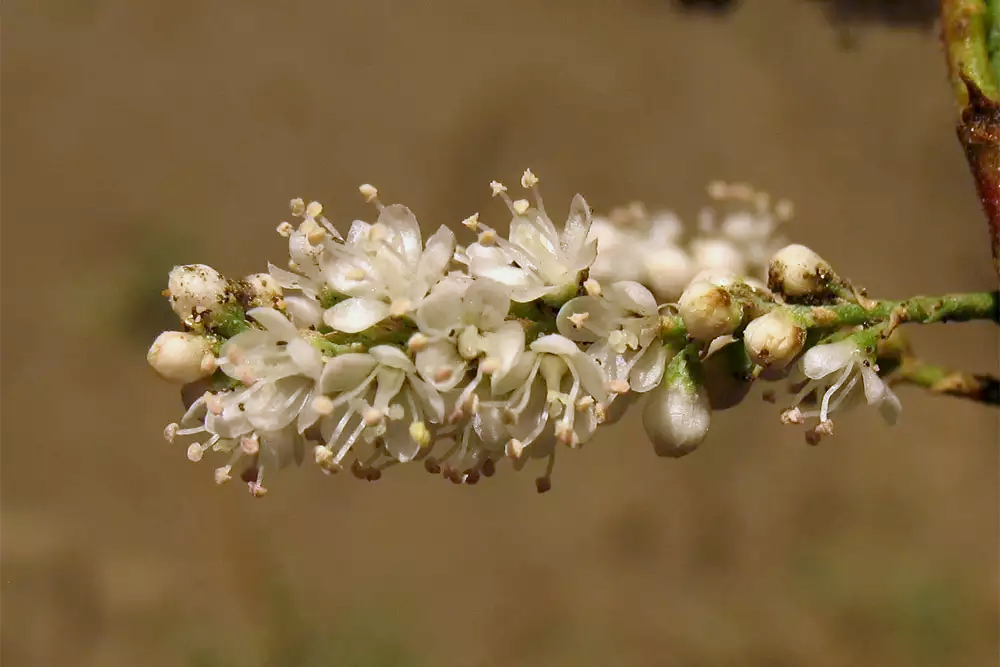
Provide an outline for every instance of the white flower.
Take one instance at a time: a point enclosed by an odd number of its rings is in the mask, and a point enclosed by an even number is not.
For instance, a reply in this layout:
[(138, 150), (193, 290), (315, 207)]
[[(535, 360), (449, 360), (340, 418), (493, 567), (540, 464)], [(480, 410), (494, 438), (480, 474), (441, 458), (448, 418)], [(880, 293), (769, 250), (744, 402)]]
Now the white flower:
[(480, 358), (491, 375), (491, 382), (495, 384), (509, 372), (524, 351), (526, 334), (519, 322), (506, 320), (510, 305), (510, 287), (488, 279), (481, 278), (473, 280), (443, 280), (426, 298), (416, 312), (415, 319), (421, 331), (429, 336), (429, 340), (415, 355), (416, 364), (423, 377), (443, 391), (451, 390), (462, 378), (469, 360)]
[(621, 281), (602, 289), (601, 297), (585, 296), (572, 299), (561, 308), (557, 318), (557, 326), (560, 333), (571, 340), (593, 344), (588, 350), (588, 354), (597, 360), (608, 379), (610, 391), (617, 393), (650, 391), (659, 384), (667, 361), (667, 349), (659, 340), (660, 329), (658, 308), (655, 298), (650, 291), (637, 282)]
[[(494, 234), (495, 247), (476, 242), (470, 245), (461, 259), (469, 264), (469, 273), (475, 277), (485, 277), (508, 285), (512, 290), (512, 299), (517, 302), (526, 302), (548, 296), (559, 300), (576, 291), (580, 273), (593, 263), (597, 254), (597, 239), (588, 239), (591, 225), (591, 213), (583, 197), (578, 194), (573, 198), (566, 224), (560, 233), (545, 212), (537, 187), (532, 186), (536, 201), (535, 207), (528, 206), (526, 200), (511, 201), (504, 190), (495, 190), (506, 202), (513, 216), (510, 226), (509, 241)], [(481, 225), (482, 230), (493, 231)]]
[(248, 311), (247, 315), (260, 324), (264, 329), (251, 329), (238, 334), (225, 343), (220, 352), (219, 367), (229, 376), (241, 382), (245, 387), (216, 397), (209, 409), (206, 424), (208, 431), (226, 437), (235, 437), (253, 430), (268, 432), (280, 431), (299, 416), (298, 432), (302, 432), (310, 424), (303, 424), (301, 412), (311, 399), (324, 367), (323, 357), (315, 347), (301, 336), (300, 331), (278, 311), (268, 308), (257, 308)]
[[(529, 448), (535, 442), (544, 443), (549, 435), (569, 446), (577, 447), (591, 438), (608, 403), (607, 378), (596, 361), (585, 353), (571, 340), (557, 333), (540, 337), (530, 345), (531, 354), (525, 355), (520, 363), (494, 389), (501, 395), (510, 387), (514, 388), (507, 403), (512, 420), (509, 431), (517, 442), (515, 449)], [(540, 444), (532, 456), (539, 454), (538, 449), (547, 449)]]
[(350, 354), (340, 355), (330, 360), (320, 382), (322, 399), (314, 402), (313, 410), (324, 413), (320, 426), (325, 444), (316, 454), (319, 461), (330, 470), (335, 469), (359, 440), (372, 444), (381, 439), (387, 455), (400, 462), (412, 460), (429, 441), (427, 424), (441, 424), (444, 414), (444, 405), (438, 391), (418, 377), (413, 362), (399, 349), (386, 345), (374, 346), (368, 354)]
[(378, 221), (373, 226), (355, 222), (345, 245), (333, 249), (330, 262), (324, 266), (324, 276), (334, 291), (351, 297), (328, 309), (323, 317), (326, 324), (344, 333), (356, 333), (369, 328), (387, 317), (406, 315), (415, 311), (432, 287), (444, 277), (445, 270), (453, 255), (455, 243), (454, 234), (444, 225), (422, 246), (420, 230), (413, 213), (402, 205), (392, 205), (382, 209)]
[[(895, 423), (901, 410), (901, 405), (897, 397), (878, 375), (869, 355), (851, 338), (839, 342), (816, 346), (807, 351), (802, 359), (802, 370), (809, 380), (798, 394), (795, 407), (785, 413), (784, 421), (799, 423), (805, 418), (818, 417), (821, 425), (828, 423), (830, 414), (839, 408), (850, 395), (860, 378), (863, 386), (865, 398), (868, 404), (877, 407), (887, 423)], [(818, 410), (800, 410), (797, 405), (814, 390), (818, 390), (822, 396)]]

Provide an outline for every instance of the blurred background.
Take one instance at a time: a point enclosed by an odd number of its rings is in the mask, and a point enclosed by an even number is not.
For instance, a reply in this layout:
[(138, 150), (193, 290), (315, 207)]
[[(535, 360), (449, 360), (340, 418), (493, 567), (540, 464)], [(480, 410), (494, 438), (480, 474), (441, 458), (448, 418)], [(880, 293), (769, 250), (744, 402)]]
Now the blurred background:
[[(404, 201), (428, 230), (481, 211), (486, 220), (506, 219), (488, 193), (491, 178), (514, 181), (528, 165), (541, 176), (548, 208), (561, 214), (577, 190), (600, 212), (636, 199), (693, 219), (710, 179), (745, 180), (797, 204), (788, 236), (817, 249), (843, 274), (884, 297), (993, 288), (984, 223), (953, 129), (954, 113), (934, 25), (934, 3), (771, 0), (725, 9), (725, 3), (654, 0), (347, 2), (11, 0), (4, 4), (2, 151), (2, 406), (0, 466), (3, 666), (624, 665), (707, 666), (987, 665), (998, 655), (998, 421), (993, 410), (903, 388), (904, 419), (890, 431), (871, 410), (851, 413), (820, 448), (806, 447), (799, 430), (780, 427), (777, 408), (755, 400), (716, 416), (708, 442), (686, 460), (655, 459), (634, 414), (581, 452), (559, 457), (552, 493), (536, 496), (531, 473), (515, 474), (505, 465), (490, 483), (460, 488), (405, 466), (375, 484), (325, 477), (312, 465), (274, 477), (268, 497), (256, 501), (239, 485), (215, 487), (211, 463), (192, 464), (160, 434), (181, 412), (177, 389), (155, 378), (143, 355), (156, 333), (177, 325), (161, 291), (172, 264), (202, 262), (237, 277), (286, 260), (286, 246), (274, 231), (292, 197), (319, 198), (334, 221), (371, 214), (354, 188), (374, 182), (386, 201)], [(997, 371), (997, 327), (971, 324), (920, 328), (911, 338), (926, 358), (967, 370)]]

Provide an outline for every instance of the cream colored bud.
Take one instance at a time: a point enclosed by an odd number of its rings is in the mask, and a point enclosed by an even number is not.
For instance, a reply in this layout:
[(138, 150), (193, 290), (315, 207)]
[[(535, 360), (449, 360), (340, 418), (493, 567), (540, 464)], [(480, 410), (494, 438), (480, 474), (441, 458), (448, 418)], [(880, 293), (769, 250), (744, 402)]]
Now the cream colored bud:
[(248, 308), (263, 307), (269, 307), (273, 308), (280, 305), (283, 292), (276, 280), (269, 273), (258, 273), (250, 275), (243, 279), (243, 283), (248, 304)]
[(781, 249), (771, 259), (768, 270), (768, 287), (774, 291), (795, 298), (822, 294), (829, 291), (831, 287), (838, 279), (831, 267), (825, 260), (812, 250), (805, 246), (793, 243)]
[(806, 334), (805, 329), (795, 324), (787, 313), (782, 309), (776, 308), (749, 323), (744, 332), (744, 343), (748, 355), (755, 364), (764, 367), (783, 368), (798, 356), (804, 345)]
[(678, 308), (688, 334), (693, 338), (706, 341), (731, 333), (736, 330), (742, 320), (743, 312), (742, 305), (723, 287), (701, 280), (695, 280), (685, 289), (679, 300)]
[(169, 274), (167, 292), (172, 309), (185, 324), (191, 325), (204, 313), (217, 312), (227, 301), (228, 282), (220, 273), (211, 267), (199, 264), (176, 266)]
[(159, 376), (168, 381), (183, 384), (190, 383), (208, 376), (214, 369), (214, 364), (206, 364), (205, 359), (212, 356), (210, 342), (203, 337), (187, 332), (166, 331), (160, 334), (149, 349), (146, 360)]
[(652, 444), (657, 455), (676, 458), (689, 454), (697, 448), (705, 438), (709, 429), (711, 409), (707, 397), (703, 391), (690, 392), (680, 385), (670, 384), (658, 387), (648, 393), (642, 415), (642, 422), (647, 435)]

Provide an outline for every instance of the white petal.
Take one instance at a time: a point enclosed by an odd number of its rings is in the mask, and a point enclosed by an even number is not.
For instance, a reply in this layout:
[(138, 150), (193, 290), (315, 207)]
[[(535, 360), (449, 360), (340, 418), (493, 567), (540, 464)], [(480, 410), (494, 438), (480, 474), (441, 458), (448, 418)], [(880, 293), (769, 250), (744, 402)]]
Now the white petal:
[(323, 360), (321, 352), (307, 341), (299, 337), (295, 337), (287, 344), (287, 353), (300, 370), (301, 374), (317, 380), (323, 371)]
[(298, 332), (295, 326), (283, 315), (277, 310), (270, 308), (255, 308), (247, 311), (247, 315), (262, 325), (269, 333), (283, 340), (288, 341), (298, 336)]
[(433, 285), (440, 279), (452, 257), (455, 246), (455, 236), (451, 230), (442, 225), (428, 241), (419, 261), (417, 272), (417, 279), (424, 281), (428, 286)]
[(389, 421), (384, 438), (385, 446), (388, 454), (397, 460), (404, 463), (411, 461), (419, 452), (421, 446), (410, 437), (409, 428), (413, 418), (407, 407), (401, 419)]
[(667, 347), (657, 342), (651, 348), (647, 349), (643, 355), (635, 364), (630, 374), (629, 382), (632, 392), (643, 393), (652, 390), (660, 384), (669, 356)]
[[(561, 307), (556, 319), (557, 329), (561, 335), (574, 341), (587, 342), (595, 342), (606, 338), (609, 333), (616, 327), (614, 320), (614, 314), (608, 304), (601, 299), (589, 296), (574, 297)], [(579, 315), (585, 314), (584, 326), (578, 328), (570, 318)]]
[(354, 220), (348, 232), (345, 243), (349, 246), (354, 247), (362, 246), (368, 238), (371, 227), (370, 223), (360, 220)]
[(608, 399), (607, 391), (605, 386), (607, 378), (601, 368), (594, 359), (578, 349), (572, 357), (571, 361), (585, 391), (596, 399), (598, 403), (606, 404)]
[(528, 349), (518, 356), (517, 360), (509, 372), (501, 376), (494, 375), (491, 379), (491, 390), (495, 396), (505, 396), (525, 383), (530, 374), (534, 364), (537, 358), (537, 354)]
[(640, 283), (632, 281), (621, 281), (612, 284), (606, 289), (605, 297), (614, 304), (630, 312), (646, 316), (655, 316), (658, 312), (658, 307), (656, 299), (650, 291)]
[(327, 361), (319, 382), (320, 393), (329, 394), (352, 390), (361, 384), (368, 375), (373, 371), (377, 364), (376, 360), (369, 354), (355, 353), (347, 353), (332, 358)]
[(487, 279), (474, 280), (465, 292), (463, 300), (463, 310), (467, 324), (475, 324), (480, 330), (492, 330), (502, 325), (509, 311), (510, 305), (510, 289), (498, 282)]
[(857, 345), (854, 341), (846, 340), (835, 343), (815, 346), (806, 352), (802, 361), (804, 374), (811, 379), (820, 379), (846, 366), (854, 360), (859, 353)]
[(372, 357), (377, 361), (379, 365), (403, 371), (409, 373), (415, 372), (415, 367), (409, 357), (399, 349), (395, 347), (387, 345), (380, 345), (372, 348), (369, 352)]
[(316, 300), (299, 296), (284, 296), (285, 308), (294, 325), (300, 328), (306, 328), (318, 326), (322, 320), (323, 310), (319, 303)]
[(324, 312), (323, 319), (328, 326), (345, 333), (356, 333), (366, 330), (387, 317), (391, 311), (389, 305), (381, 301), (361, 298), (351, 298), (339, 303), (328, 309)]
[(510, 437), (503, 420), (501, 410), (496, 407), (481, 407), (472, 418), (473, 428), (487, 450), (494, 451), (502, 451)]
[[(538, 299), (550, 292), (557, 291), (562, 288), (533, 281), (523, 286), (516, 286), (511, 282), (513, 288), (511, 296), (512, 301), (519, 303), (527, 303)], [(525, 274), (530, 281), (534, 278), (530, 274)]]
[(293, 431), (284, 428), (276, 431), (264, 431), (259, 433), (261, 464), (271, 469), (285, 467), (294, 462), (301, 463), (303, 453), (302, 442)]
[(422, 251), (422, 244), (419, 226), (413, 213), (405, 206), (397, 204), (385, 207), (380, 213), (378, 222), (383, 224), (393, 231), (396, 248), (411, 267), (416, 267)]
[(406, 377), (413, 394), (418, 400), (425, 413), (426, 418), (433, 423), (441, 423), (444, 418), (444, 402), (439, 392), (431, 385), (423, 381), (414, 374), (410, 374)]
[(486, 356), (498, 359), (500, 363), (500, 369), (494, 373), (494, 377), (503, 375), (509, 372), (525, 349), (525, 337), (524, 330), (518, 322), (507, 322), (494, 332), (488, 332), (483, 335), (481, 345)]
[[(569, 214), (561, 240), (564, 252), (571, 257), (577, 255), (584, 249), (591, 225), (591, 214), (590, 209), (582, 195), (576, 194), (572, 200)], [(596, 257), (596, 242), (591, 242), (594, 247)]]
[(277, 267), (269, 263), (268, 266), (269, 273), (282, 288), (291, 289), (301, 289), (302, 282), (308, 282), (308, 280), (297, 274)]
[(884, 382), (873, 369), (867, 366), (863, 366), (861, 371), (865, 396), (868, 404), (875, 405), (880, 403), (885, 399), (887, 388)]
[(311, 394), (308, 381), (300, 378), (284, 378), (251, 395), (244, 403), (250, 422), (256, 430), (269, 431), (279, 430), (291, 423)]
[(466, 361), (460, 357), (453, 342), (441, 339), (430, 343), (415, 355), (415, 365), (420, 375), (439, 391), (449, 391), (465, 378)]
[(459, 326), (461, 320), (463, 287), (453, 282), (443, 282), (433, 289), (427, 297), (422, 300), (414, 316), (415, 321), (420, 330), (425, 333), (446, 335)]
[(539, 353), (546, 353), (550, 354), (571, 356), (579, 352), (577, 345), (567, 337), (556, 334), (551, 334), (540, 337), (530, 344), (530, 349)]
[(890, 389), (886, 388), (886, 392), (883, 400), (879, 405), (880, 412), (884, 420), (889, 424), (895, 424), (901, 412), (901, 404), (898, 398)]

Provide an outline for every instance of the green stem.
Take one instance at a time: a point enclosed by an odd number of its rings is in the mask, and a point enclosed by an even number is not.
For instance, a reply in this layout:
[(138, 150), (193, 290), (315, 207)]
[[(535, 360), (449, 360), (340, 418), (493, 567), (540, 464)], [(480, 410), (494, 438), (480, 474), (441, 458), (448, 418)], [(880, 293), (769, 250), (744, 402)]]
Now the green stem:
[(960, 109), (964, 109), (969, 103), (967, 85), (971, 83), (988, 97), (996, 98), (998, 92), (995, 71), (991, 64), (987, 42), (987, 30), (992, 34), (997, 18), (997, 0), (990, 0), (988, 8), (986, 0), (941, 0), (942, 31), (955, 98)]
[(934, 297), (919, 296), (897, 301), (889, 300), (877, 302), (870, 310), (856, 303), (843, 303), (826, 306), (789, 306), (790, 313), (809, 327), (832, 327), (850, 325), (869, 325), (898, 315), (900, 323), (915, 323), (956, 322), (976, 320), (989, 320), (1000, 323), (1000, 291), (942, 295)]
[(1000, 379), (986, 374), (972, 374), (943, 368), (936, 365), (924, 362), (914, 357), (905, 357), (898, 369), (891, 377), (896, 382), (918, 386), (935, 393), (963, 398), (991, 405), (1000, 405)]
[(1000, 90), (1000, 0), (941, 0), (942, 33), (954, 95), (960, 112), (957, 133), (967, 159), (987, 221), (996, 274), (1000, 279)]

